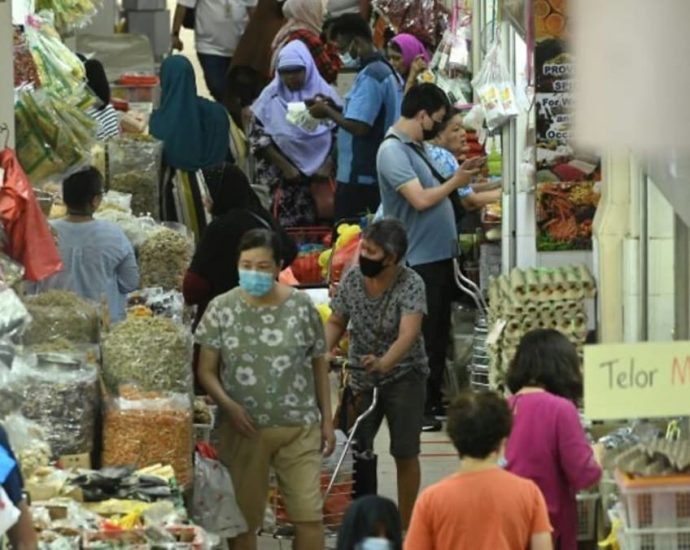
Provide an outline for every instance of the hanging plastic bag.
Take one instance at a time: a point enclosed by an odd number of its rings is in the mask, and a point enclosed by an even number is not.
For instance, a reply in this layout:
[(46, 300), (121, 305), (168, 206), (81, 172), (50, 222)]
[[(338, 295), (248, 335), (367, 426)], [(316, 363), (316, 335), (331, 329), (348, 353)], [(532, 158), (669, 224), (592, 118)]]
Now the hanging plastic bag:
[(519, 114), (516, 92), (509, 73), (503, 62), (503, 52), (499, 42), (495, 42), (490, 48), (478, 73), (472, 82), (484, 111), (487, 127), (492, 131), (498, 128)]
[(215, 450), (209, 445), (205, 443), (197, 443), (195, 455), (194, 482), (192, 513), (193, 520), (208, 531), (222, 538), (233, 538), (247, 531), (248, 527), (245, 519), (236, 503), (234, 487), (229, 472), (219, 460)]
[(13, 151), (8, 148), (0, 153), (0, 166), (4, 171), (4, 182), (0, 190), (0, 217), (9, 240), (6, 252), (13, 259), (25, 266), (25, 278), (30, 281), (40, 281), (58, 273), (63, 267), (59, 252), (47, 221), (41, 210), (32, 188)]

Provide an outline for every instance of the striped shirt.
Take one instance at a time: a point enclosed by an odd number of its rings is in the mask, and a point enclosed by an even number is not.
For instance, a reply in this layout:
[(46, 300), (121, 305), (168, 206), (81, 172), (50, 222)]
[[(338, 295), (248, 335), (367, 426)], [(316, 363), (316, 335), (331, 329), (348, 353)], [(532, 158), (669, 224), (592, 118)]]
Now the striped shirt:
[(120, 134), (120, 125), (118, 115), (112, 105), (108, 104), (102, 109), (96, 108), (92, 108), (86, 111), (86, 114), (95, 120), (98, 124), (96, 131), (96, 136), (98, 140), (105, 140)]

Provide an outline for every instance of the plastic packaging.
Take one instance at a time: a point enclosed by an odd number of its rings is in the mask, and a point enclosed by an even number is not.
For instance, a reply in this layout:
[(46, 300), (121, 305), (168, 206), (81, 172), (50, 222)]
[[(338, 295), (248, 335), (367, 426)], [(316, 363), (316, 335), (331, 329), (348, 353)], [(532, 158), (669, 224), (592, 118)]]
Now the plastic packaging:
[(119, 397), (108, 400), (105, 411), (104, 428), (103, 462), (104, 466), (133, 465), (139, 468), (157, 464), (168, 464), (172, 466), (180, 486), (186, 486), (191, 482), (193, 473), (192, 462), (192, 407), (189, 395), (158, 392), (143, 393), (132, 387), (121, 387)]
[(184, 323), (185, 319), (185, 307), (183, 294), (177, 291), (166, 291), (159, 287), (147, 288), (131, 293), (128, 297), (128, 306), (144, 306), (151, 314), (168, 318), (180, 324)]
[(132, 195), (131, 193), (124, 193), (113, 190), (109, 190), (104, 195), (98, 211), (101, 212), (109, 210), (113, 210), (127, 213), (131, 213)]
[(484, 111), (487, 126), (491, 132), (519, 114), (515, 89), (510, 75), (503, 61), (503, 52), (499, 42), (495, 42), (489, 50), (479, 71), (472, 82)]
[(159, 193), (162, 152), (162, 142), (151, 137), (128, 134), (109, 140), (107, 144), (109, 161), (109, 170), (108, 183), (111, 190), (132, 194), (131, 208), (134, 215), (139, 216), (146, 215), (151, 216), (156, 220), (160, 219), (160, 210)]
[(204, 444), (198, 444), (195, 455), (194, 476), (194, 488), (192, 506), (192, 514), (194, 521), (208, 531), (223, 538), (233, 538), (242, 533), (246, 532), (248, 528), (245, 520), (237, 504), (232, 480), (226, 467), (219, 461), (214, 449)]
[(439, 44), (444, 32), (448, 28), (450, 15), (445, 3), (441, 0), (373, 0), (372, 4), (375, 11), (381, 15), (397, 33), (408, 33), (414, 35), (423, 42), (432, 46)]
[(33, 320), (25, 331), (23, 341), (25, 345), (31, 345), (42, 344), (51, 340), (63, 339), (77, 344), (98, 343), (100, 338), (100, 319), (98, 307), (69, 291), (51, 290), (44, 293), (26, 297), (24, 302)]
[(94, 216), (97, 219), (110, 221), (119, 225), (132, 244), (136, 251), (145, 241), (155, 233), (161, 230), (161, 226), (151, 217), (146, 216), (140, 217), (136, 217), (130, 213), (109, 209), (97, 212)]
[(0, 282), (0, 339), (11, 338), (20, 336), (31, 319), (28, 311), (15, 292)]
[(55, 27), (63, 34), (70, 33), (83, 28), (90, 22), (100, 6), (100, 2), (96, 3), (91, 0), (36, 0), (36, 11), (45, 10), (49, 10), (55, 14)]
[(131, 317), (115, 325), (102, 341), (103, 359), (103, 378), (107, 388), (114, 393), (121, 384), (134, 384), (144, 391), (163, 391), (192, 394), (192, 373), (191, 362), (192, 340), (191, 333), (184, 327), (167, 318), (159, 317)]
[(39, 88), (41, 85), (37, 67), (23, 33), (18, 27), (14, 27), (13, 42), (14, 78), (14, 84), (15, 88), (28, 84), (32, 85), (35, 89)]
[(8, 287), (13, 287), (23, 280), (25, 270), (23, 266), (16, 262), (6, 255), (0, 252), (0, 281), (4, 282)]
[(44, 428), (47, 440), (55, 457), (78, 454), (90, 453), (93, 448), (96, 421), (100, 395), (98, 377), (98, 369), (96, 365), (84, 363), (69, 354), (40, 354), (33, 356), (22, 356), (15, 358), (12, 368), (12, 385), (16, 387), (23, 400), (21, 411), (26, 418), (34, 421)]
[(29, 420), (20, 414), (14, 413), (5, 417), (2, 421), (3, 426), (7, 433), (10, 444), (17, 458), (24, 479), (29, 479), (38, 468), (48, 466), (52, 455), (50, 445), (48, 444), (45, 430), (37, 423)]
[(154, 233), (139, 247), (139, 258), (142, 288), (158, 286), (166, 290), (181, 290), (184, 275), (190, 264), (194, 251), (194, 241), (186, 228), (178, 224), (167, 224), (161, 230)]

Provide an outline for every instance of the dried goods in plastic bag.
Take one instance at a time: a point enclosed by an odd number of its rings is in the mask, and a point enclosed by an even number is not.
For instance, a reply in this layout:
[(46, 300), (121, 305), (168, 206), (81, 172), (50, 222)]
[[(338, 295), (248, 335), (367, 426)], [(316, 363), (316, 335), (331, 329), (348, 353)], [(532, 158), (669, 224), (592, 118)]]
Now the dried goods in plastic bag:
[(195, 522), (208, 531), (223, 538), (232, 538), (247, 531), (246, 521), (237, 504), (232, 480), (227, 469), (219, 460), (214, 450), (208, 444), (198, 444), (195, 454), (194, 473), (194, 486), (192, 506), (192, 516)]
[(137, 217), (130, 213), (111, 209), (106, 209), (95, 213), (94, 218), (113, 222), (120, 226), (136, 251), (138, 251), (142, 244), (147, 240), (155, 233), (161, 230), (161, 226), (151, 217), (145, 216)]
[(188, 329), (165, 317), (129, 317), (124, 321), (115, 325), (102, 341), (103, 359), (103, 378), (107, 388), (114, 393), (121, 384), (134, 384), (143, 391), (165, 391), (192, 394), (192, 370), (191, 363), (192, 337)]
[(11, 384), (22, 397), (21, 413), (27, 418), (34, 421), (44, 428), (47, 440), (55, 458), (66, 455), (90, 453), (93, 448), (96, 421), (100, 400), (100, 393), (97, 365), (84, 363), (79, 358), (67, 354), (41, 354), (16, 357), (12, 367)]
[(51, 340), (64, 339), (77, 344), (98, 343), (100, 339), (100, 327), (101, 321), (98, 307), (70, 291), (56, 290), (51, 290), (43, 293), (25, 297), (24, 302), (33, 320), (26, 329), (23, 340), (25, 345), (41, 344)]
[(132, 387), (121, 387), (119, 397), (109, 399), (106, 404), (104, 419), (103, 466), (131, 465), (140, 468), (157, 464), (172, 465), (180, 486), (185, 487), (192, 481), (193, 472), (192, 463), (193, 445), (192, 410), (191, 400), (188, 395), (160, 392), (143, 393)]
[(37, 469), (49, 465), (52, 454), (44, 428), (32, 421), (17, 413), (13, 413), (2, 419), (2, 423), (7, 433), (10, 444), (18, 460), (23, 478), (28, 480)]
[(472, 82), (485, 114), (486, 123), (489, 129), (493, 131), (511, 119), (519, 114), (517, 95), (510, 74), (505, 66), (503, 59), (503, 53), (500, 43), (496, 42), (490, 48), (479, 71)]
[(16, 337), (22, 334), (27, 324), (30, 322), (31, 318), (26, 307), (12, 289), (7, 287), (0, 281), (0, 339)]
[(109, 165), (108, 180), (109, 190), (132, 194), (131, 207), (132, 213), (137, 216), (152, 216), (155, 220), (160, 218), (159, 188), (162, 153), (162, 142), (150, 136), (135, 136), (127, 134), (112, 139), (107, 142)]
[(166, 290), (181, 290), (185, 272), (190, 264), (194, 251), (194, 242), (186, 227), (178, 225), (173, 229), (172, 223), (153, 234), (139, 249), (139, 259), (142, 288), (158, 286)]

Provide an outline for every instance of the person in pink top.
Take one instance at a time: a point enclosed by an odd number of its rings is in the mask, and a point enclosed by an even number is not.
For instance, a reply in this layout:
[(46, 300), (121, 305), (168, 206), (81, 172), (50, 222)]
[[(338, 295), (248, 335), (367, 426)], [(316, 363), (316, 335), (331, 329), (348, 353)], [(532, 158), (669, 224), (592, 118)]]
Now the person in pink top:
[(578, 491), (588, 488), (599, 482), (602, 472), (594, 451), (587, 439), (575, 404), (582, 394), (582, 381), (579, 358), (575, 347), (559, 331), (538, 329), (530, 332), (523, 337), (507, 375), (507, 385), (513, 395), (509, 399), (514, 418), (513, 429), (506, 445), (507, 470), (515, 474), (533, 481), (539, 486), (546, 500), (557, 550), (576, 550), (578, 525), (576, 495)]

